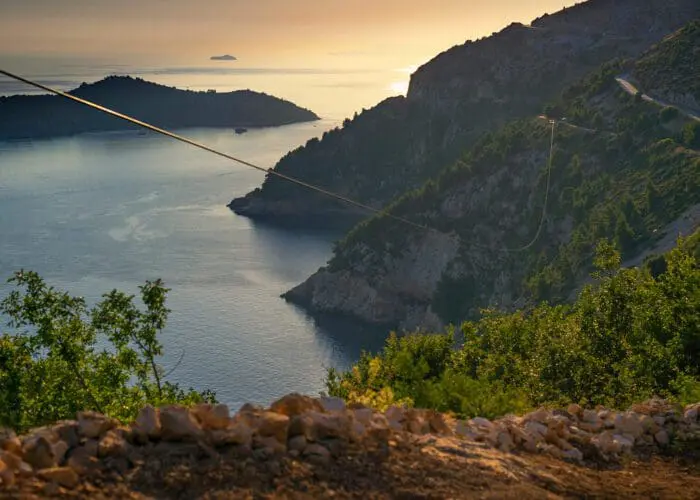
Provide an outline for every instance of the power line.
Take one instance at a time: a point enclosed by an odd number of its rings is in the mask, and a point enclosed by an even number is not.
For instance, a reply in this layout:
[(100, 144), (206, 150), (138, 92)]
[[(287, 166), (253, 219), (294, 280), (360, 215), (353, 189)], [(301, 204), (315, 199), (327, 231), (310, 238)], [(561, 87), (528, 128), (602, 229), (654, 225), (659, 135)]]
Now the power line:
[[(418, 224), (403, 217), (391, 214), (385, 209), (378, 209), (352, 199), (279, 172), (269, 168), (265, 168), (255, 164), (220, 151), (194, 140), (158, 127), (93, 102), (53, 88), (9, 72), (0, 68), (0, 74), (37, 88), (78, 103), (152, 131), (251, 168), (277, 177), (348, 204), (376, 214), (385, 216), (418, 229), (441, 233), (442, 232), (424, 225)], [(553, 155), (556, 120), (548, 120), (552, 126), (545, 197), (542, 214), (535, 237), (527, 244), (521, 247), (512, 249), (504, 247), (499, 248), (489, 247), (477, 244), (472, 246), (478, 248), (493, 251), (500, 251), (508, 253), (517, 253), (530, 249), (540, 237), (546, 216), (551, 180), (551, 171)]]
[(265, 168), (247, 161), (217, 150), (194, 140), (158, 127), (130, 116), (100, 105), (93, 102), (39, 83), (4, 70), (0, 68), (0, 74), (37, 88), (78, 103), (152, 131), (203, 150), (251, 168), (277, 177), (348, 204), (376, 214), (380, 214), (403, 223), (422, 230), (434, 230), (423, 225), (418, 224), (402, 217), (391, 214), (384, 209), (379, 209), (311, 184), (291, 176), (283, 174), (270, 168)]

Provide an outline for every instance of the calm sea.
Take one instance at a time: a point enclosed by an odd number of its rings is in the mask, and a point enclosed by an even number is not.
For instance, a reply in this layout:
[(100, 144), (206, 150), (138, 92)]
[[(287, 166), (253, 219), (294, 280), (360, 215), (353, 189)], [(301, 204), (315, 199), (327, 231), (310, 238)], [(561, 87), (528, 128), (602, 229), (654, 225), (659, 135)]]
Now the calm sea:
[[(233, 198), (261, 184), (262, 174), (159, 136), (117, 132), (51, 140), (0, 143), (0, 277), (4, 278), (20, 268), (36, 270), (51, 284), (93, 301), (114, 287), (134, 294), (142, 281), (161, 277), (172, 290), (168, 303), (173, 312), (163, 337), (166, 353), (162, 363), (167, 370), (184, 357), (169, 379), (199, 389), (214, 388), (220, 400), (236, 407), (245, 402), (268, 403), (277, 396), (293, 391), (316, 393), (322, 389), (326, 367), (346, 367), (357, 359), (362, 349), (376, 350), (383, 342), (383, 334), (341, 321), (317, 323), (278, 297), (326, 262), (331, 252), (331, 243), (339, 235), (285, 231), (256, 224), (229, 211), (225, 205)], [(239, 137), (229, 130), (196, 129), (183, 131), (195, 139), (265, 166), (272, 166), (283, 154), (337, 124), (334, 120), (252, 131)], [(5, 296), (9, 287), (0, 284), (0, 296)]]

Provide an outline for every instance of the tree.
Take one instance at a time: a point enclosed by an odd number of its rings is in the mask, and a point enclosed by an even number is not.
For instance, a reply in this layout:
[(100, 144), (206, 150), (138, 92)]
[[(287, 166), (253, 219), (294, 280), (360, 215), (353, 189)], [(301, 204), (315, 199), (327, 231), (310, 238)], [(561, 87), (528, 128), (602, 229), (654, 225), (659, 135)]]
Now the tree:
[[(169, 311), (165, 305), (168, 290), (160, 280), (145, 283), (140, 289), (145, 311), (135, 307), (134, 297), (115, 290), (103, 296), (103, 301), (89, 309), (84, 299), (49, 287), (36, 273), (20, 271), (9, 281), (17, 287), (0, 305), (0, 312), (9, 318), (8, 326), (15, 331), (0, 336), (0, 404), (0, 424), (21, 429), (41, 425), (61, 419), (72, 418), (80, 410), (95, 410), (120, 419), (131, 419), (144, 404), (189, 403), (214, 400), (214, 393), (207, 391), (183, 390), (176, 384), (168, 382), (156, 360), (163, 352), (157, 336), (165, 326)], [(98, 349), (99, 342), (110, 347)]]

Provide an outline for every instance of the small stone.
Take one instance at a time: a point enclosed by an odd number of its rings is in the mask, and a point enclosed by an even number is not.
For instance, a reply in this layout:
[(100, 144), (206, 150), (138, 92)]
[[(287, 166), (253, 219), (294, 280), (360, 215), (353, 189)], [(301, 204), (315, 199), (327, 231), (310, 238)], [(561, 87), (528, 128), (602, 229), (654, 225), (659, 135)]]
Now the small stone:
[(393, 422), (400, 423), (404, 421), (406, 417), (404, 409), (396, 406), (392, 406), (386, 410), (385, 415), (390, 424)]
[(489, 429), (493, 429), (494, 425), (490, 420), (480, 417), (475, 417), (469, 421), (469, 423), (475, 426), (484, 428)]
[(436, 412), (429, 412), (428, 417), (428, 422), (431, 432), (441, 435), (451, 435), (452, 431), (446, 422), (443, 414)]
[(572, 448), (563, 452), (563, 458), (571, 460), (577, 462), (582, 462), (584, 457), (582, 452), (576, 448)]
[(536, 421), (530, 421), (525, 424), (525, 430), (531, 434), (534, 437), (540, 436), (543, 440), (549, 429), (544, 425)]
[(666, 421), (666, 418), (662, 416), (654, 416), (653, 418), (655, 423), (660, 427), (663, 427)]
[(581, 420), (587, 423), (591, 424), (595, 424), (602, 423), (602, 421), (598, 414), (594, 410), (584, 409), (581, 415)]
[(273, 437), (280, 443), (286, 445), (288, 434), (290, 419), (289, 417), (283, 414), (271, 411), (265, 411), (260, 416), (258, 423), (257, 433), (263, 437)]
[(300, 435), (289, 439), (287, 447), (290, 452), (292, 451), (303, 452), (307, 445), (307, 441), (304, 435)]
[(14, 484), (15, 480), (15, 475), (13, 469), (2, 460), (0, 460), (0, 485), (6, 487), (10, 487)]
[(34, 472), (34, 470), (32, 466), (25, 462), (21, 462), (19, 466), (16, 471), (17, 473), (20, 477), (29, 477), (33, 476)]
[(623, 436), (616, 433), (613, 437), (613, 441), (619, 444), (622, 452), (629, 452), (633, 449), (634, 445), (634, 441), (628, 437)]
[[(293, 418), (290, 423), (289, 428), (289, 436), (304, 435), (308, 440), (313, 442), (328, 438), (343, 438), (348, 439), (350, 435), (351, 422), (348, 416), (344, 414), (336, 413), (331, 414), (315, 412), (311, 411)], [(384, 417), (384, 421), (389, 425)]]
[(369, 425), (372, 419), (374, 413), (372, 409), (368, 408), (363, 408), (357, 409), (352, 410), (352, 414), (354, 417), (354, 419), (366, 426), (370, 426)]
[(71, 451), (67, 460), (66, 465), (74, 470), (81, 475), (85, 475), (99, 468), (100, 463), (95, 454), (93, 454), (91, 449), (81, 446)]
[(324, 409), (321, 403), (316, 399), (296, 393), (293, 393), (285, 396), (271, 404), (271, 411), (291, 417), (299, 415), (308, 411), (314, 411), (323, 412)]
[(670, 443), (670, 439), (667, 431), (663, 429), (659, 430), (654, 436), (654, 440), (661, 446), (666, 446)]
[(268, 455), (272, 456), (273, 455), (285, 453), (287, 449), (286, 443), (281, 443), (276, 437), (272, 436), (263, 437), (261, 436), (253, 436), (253, 449), (265, 449)]
[(68, 445), (68, 448), (73, 448), (79, 445), (80, 442), (78, 421), (62, 421), (52, 427), (52, 431), (63, 441)]
[(17, 455), (21, 455), (22, 451), (22, 443), (15, 433), (15, 432), (10, 429), (4, 428), (0, 428), (0, 450), (8, 451)]
[(307, 445), (303, 452), (303, 456), (308, 459), (312, 462), (320, 465), (324, 465), (329, 463), (331, 456), (331, 454), (329, 450), (318, 444), (312, 443)]
[(186, 408), (179, 406), (167, 406), (160, 409), (161, 436), (163, 440), (170, 441), (176, 441), (195, 440), (202, 435), (202, 430), (199, 424), (190, 411)]
[(246, 422), (239, 421), (231, 424), (225, 429), (211, 431), (210, 435), (212, 442), (215, 446), (236, 445), (250, 445), (252, 440), (253, 431)]
[(23, 449), (23, 456), (24, 460), (35, 468), (40, 469), (54, 467), (56, 463), (54, 451), (51, 443), (43, 436), (38, 436), (25, 441)]
[(47, 468), (39, 470), (37, 474), (41, 478), (45, 480), (54, 482), (65, 488), (73, 488), (77, 486), (79, 482), (79, 476), (71, 467), (55, 467), (53, 468)]
[(9, 468), (13, 470), (17, 470), (20, 466), (22, 462), (22, 458), (12, 453), (6, 451), (2, 451), (0, 454), (0, 461), (4, 462)]
[(503, 431), (498, 434), (497, 441), (497, 445), (500, 450), (506, 453), (510, 452), (514, 448), (514, 443), (510, 433), (506, 431)]
[(92, 411), (78, 412), (78, 433), (82, 436), (88, 438), (97, 438), (101, 436), (118, 425), (118, 422), (103, 415)]
[(567, 413), (568, 413), (579, 418), (582, 416), (583, 411), (580, 405), (576, 404), (570, 404), (567, 408)]
[(545, 409), (540, 409), (533, 412), (527, 414), (523, 417), (523, 421), (528, 422), (532, 422), (545, 423), (549, 416), (550, 416), (550, 412)]
[(638, 415), (629, 412), (624, 414), (618, 414), (615, 418), (614, 422), (615, 428), (618, 434), (630, 434), (635, 439), (644, 434), (644, 429)]
[(421, 416), (416, 416), (408, 421), (407, 426), (410, 433), (420, 435), (430, 433), (430, 424)]
[(700, 407), (697, 405), (692, 405), (687, 407), (684, 411), (684, 419), (689, 422), (693, 423), (698, 421), (698, 417), (700, 413)]
[(346, 405), (345, 401), (341, 398), (335, 397), (320, 397), (320, 403), (323, 408), (326, 412), (342, 412), (346, 410)]
[(211, 405), (209, 404), (201, 404), (196, 406), (193, 410), (194, 415), (199, 421), (204, 429), (220, 430), (226, 428), (230, 422), (230, 414), (228, 406), (224, 404)]
[(112, 430), (103, 436), (98, 445), (98, 455), (100, 458), (109, 457), (124, 457), (128, 452), (128, 444), (121, 433)]
[(62, 440), (60, 440), (52, 444), (54, 455), (54, 459), (56, 464), (61, 464), (63, 461), (69, 449), (69, 444)]
[(361, 441), (364, 437), (367, 431), (365, 425), (358, 421), (353, 421), (351, 428), (350, 439), (355, 442)]
[(160, 419), (160, 412), (151, 405), (147, 405), (140, 410), (133, 426), (133, 431), (140, 439), (140, 441), (145, 442), (149, 439), (160, 439), (162, 429)]

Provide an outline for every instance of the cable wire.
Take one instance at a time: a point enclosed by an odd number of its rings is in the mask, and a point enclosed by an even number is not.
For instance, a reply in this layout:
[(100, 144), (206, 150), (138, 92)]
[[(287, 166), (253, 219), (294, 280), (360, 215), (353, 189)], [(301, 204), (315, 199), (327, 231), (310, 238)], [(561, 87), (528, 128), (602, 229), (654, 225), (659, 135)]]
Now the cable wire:
[(265, 168), (215, 149), (192, 139), (183, 136), (158, 127), (93, 102), (53, 88), (4, 70), (0, 67), (0, 74), (37, 88), (78, 103), (168, 137), (222, 157), (248, 167), (277, 177), (345, 203), (373, 213), (383, 215), (418, 229), (436, 231), (428, 227), (411, 221), (402, 217), (391, 214), (384, 209), (378, 209), (363, 203), (306, 182), (291, 176), (276, 171), (272, 168)]

